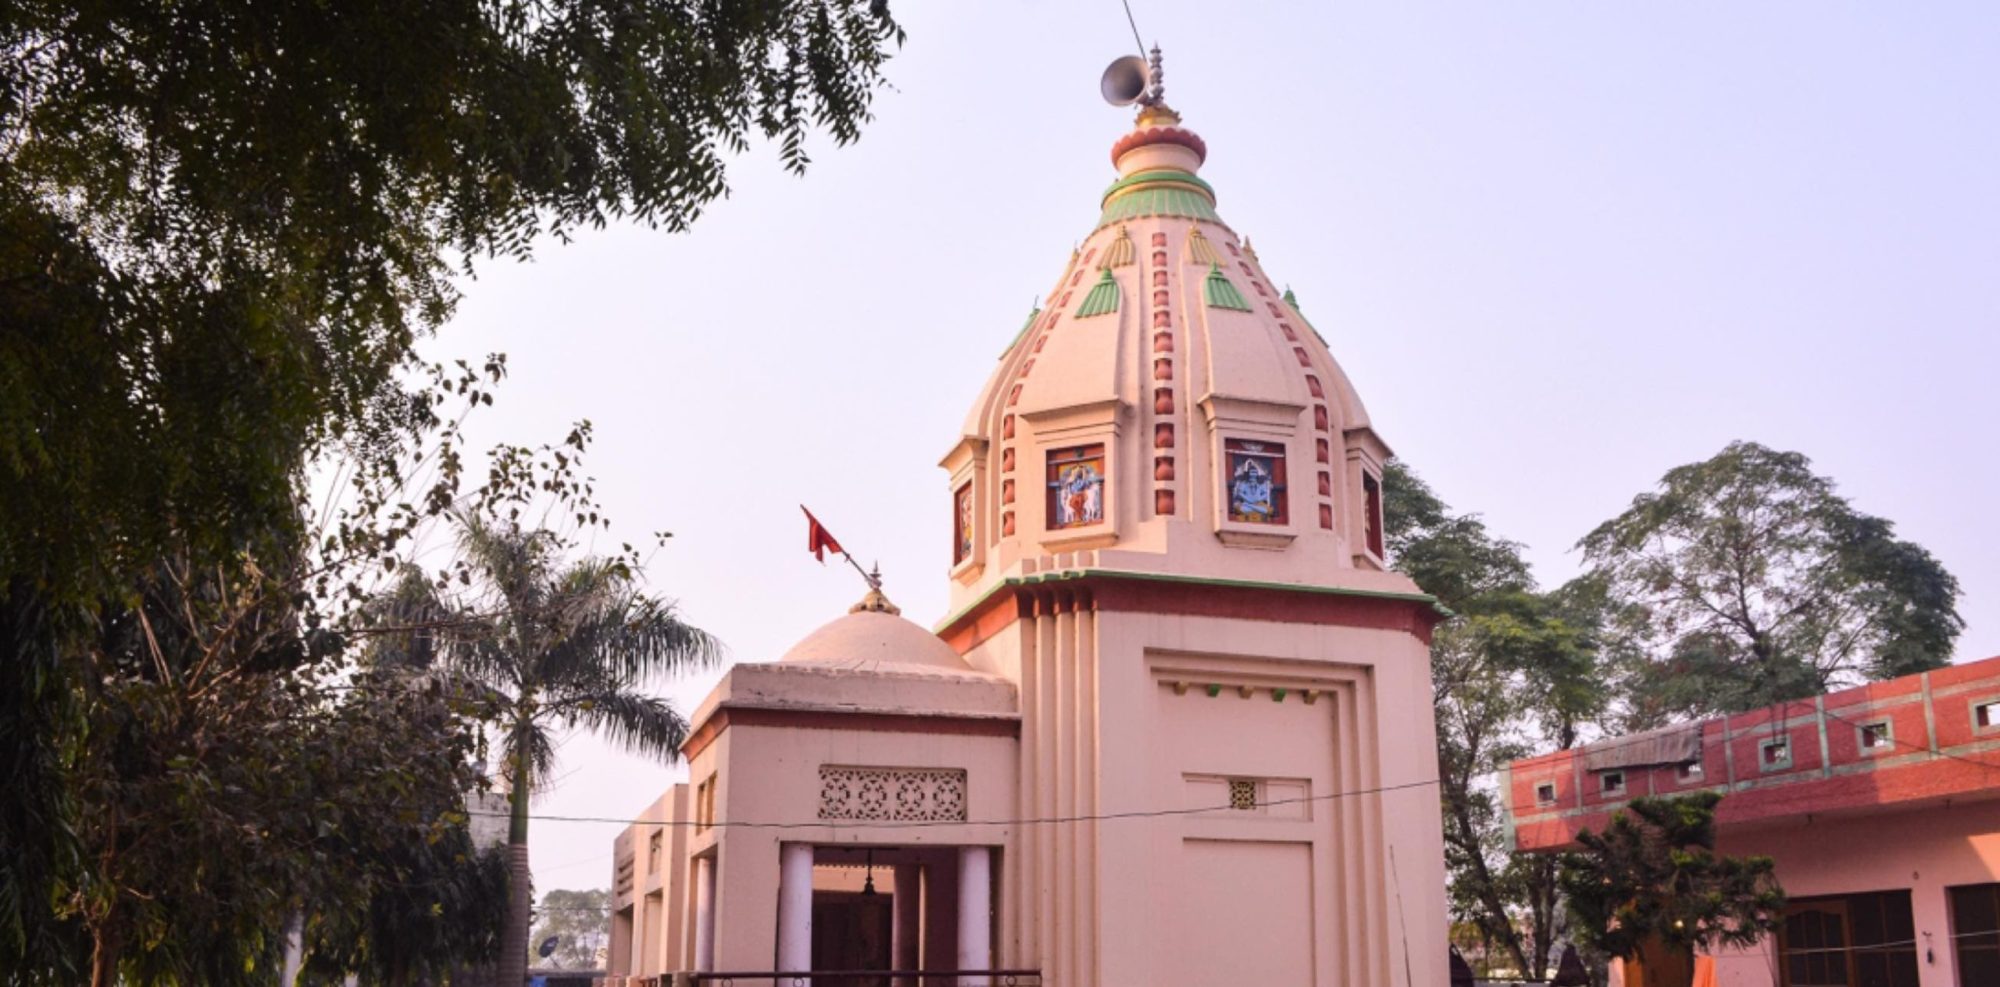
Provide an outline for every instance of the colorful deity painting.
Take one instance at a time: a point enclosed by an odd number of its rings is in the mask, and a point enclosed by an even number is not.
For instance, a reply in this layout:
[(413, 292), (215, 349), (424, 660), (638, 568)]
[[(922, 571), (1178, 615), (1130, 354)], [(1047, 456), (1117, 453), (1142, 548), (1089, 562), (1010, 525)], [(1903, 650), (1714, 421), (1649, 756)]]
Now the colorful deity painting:
[(1095, 524), (1104, 521), (1104, 445), (1096, 444), (1050, 451), (1047, 472), (1048, 499), (1047, 504), (1048, 527), (1053, 530)]
[(961, 563), (970, 558), (973, 551), (973, 501), (971, 484), (967, 483), (960, 486), (954, 493), (954, 550), (953, 561), (954, 565)]
[(1285, 454), (1283, 444), (1231, 439), (1226, 442), (1228, 473), (1228, 516), (1231, 521), (1256, 523), (1283, 524), (1287, 521), (1286, 502)]

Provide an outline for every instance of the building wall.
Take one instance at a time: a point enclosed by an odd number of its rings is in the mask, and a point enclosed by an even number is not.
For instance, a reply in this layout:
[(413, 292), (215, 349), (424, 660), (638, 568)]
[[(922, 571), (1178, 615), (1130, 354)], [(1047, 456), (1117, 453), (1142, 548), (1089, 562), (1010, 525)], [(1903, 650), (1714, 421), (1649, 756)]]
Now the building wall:
[[(967, 656), (979, 667), (1019, 667), (1021, 676), (1023, 784), (1019, 814), (1027, 818), (1098, 816), (1098, 821), (1026, 828), (1002, 878), (1006, 901), (1005, 963), (1039, 968), (1053, 985), (1261, 983), (1359, 985), (1444, 982), (1445, 901), (1427, 646), (1410, 632), (1337, 626), (1098, 610), (1052, 596)], [(1227, 801), (1229, 779), (1252, 780), (1265, 804), (1253, 813), (1214, 808)]]
[(775, 968), (780, 843), (801, 842), (823, 845), (938, 846), (983, 845), (1004, 848), (1015, 838), (1013, 825), (979, 825), (980, 820), (1009, 820), (1014, 812), (1018, 766), (1016, 741), (1011, 737), (737, 725), (722, 731), (692, 762), (692, 777), (697, 785), (713, 772), (717, 780), (717, 820), (811, 823), (819, 819), (822, 765), (910, 768), (952, 768), (966, 770), (966, 823), (917, 826), (841, 822), (781, 830), (717, 827), (693, 833), (688, 855), (715, 854), (718, 860), (716, 904), (716, 968), (727, 970), (767, 970)]
[[(645, 977), (683, 968), (690, 940), (683, 934), (690, 887), (686, 848), (690, 835), (690, 785), (677, 783), (646, 809), (615, 839), (612, 872), (612, 929), (606, 960), (609, 974)], [(657, 859), (654, 854), (653, 837), (660, 837)]]
[[(1917, 935), (1921, 987), (1993, 987), (1959, 983), (1954, 962), (1947, 887), (2000, 881), (2000, 802), (1984, 801), (1926, 808), (1922, 811), (1816, 820), (1801, 826), (1723, 832), (1717, 848), (1731, 855), (1762, 855), (1774, 858), (1778, 879), (1789, 897), (1800, 898), (1876, 891), (1909, 890)], [(1775, 987), (1776, 942), (1767, 941), (1752, 950), (1727, 952), (1717, 956), (1719, 987)]]

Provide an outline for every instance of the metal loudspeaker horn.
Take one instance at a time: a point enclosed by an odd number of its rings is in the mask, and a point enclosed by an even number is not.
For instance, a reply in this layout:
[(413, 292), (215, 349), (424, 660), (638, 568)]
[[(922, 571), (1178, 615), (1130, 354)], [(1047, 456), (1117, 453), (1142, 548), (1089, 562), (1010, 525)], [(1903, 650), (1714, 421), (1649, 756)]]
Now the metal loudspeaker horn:
[(1104, 71), (1100, 81), (1101, 94), (1107, 102), (1115, 106), (1125, 106), (1140, 101), (1145, 95), (1151, 80), (1150, 68), (1144, 59), (1134, 54), (1115, 59)]

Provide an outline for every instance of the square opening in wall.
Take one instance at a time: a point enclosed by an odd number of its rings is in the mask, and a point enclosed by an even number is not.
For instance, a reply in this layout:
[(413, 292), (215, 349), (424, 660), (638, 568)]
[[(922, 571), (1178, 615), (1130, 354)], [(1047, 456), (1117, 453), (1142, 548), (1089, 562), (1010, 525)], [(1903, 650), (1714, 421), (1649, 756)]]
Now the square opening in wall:
[(1047, 494), (1046, 501), (1047, 527), (1051, 530), (1074, 528), (1099, 523), (1104, 520), (1105, 446), (1101, 443), (1052, 450), (1048, 453), (1046, 475)]
[(1873, 754), (1885, 752), (1894, 746), (1893, 729), (1889, 721), (1884, 720), (1863, 724), (1857, 728), (1859, 749), (1864, 753)]
[(1972, 708), (1973, 720), (1975, 728), (1981, 731), (2000, 729), (2000, 699), (1993, 699), (1975, 703)]
[(1625, 792), (1625, 777), (1622, 771), (1613, 771), (1600, 774), (1600, 790), (1603, 795), (1617, 795)]
[(1696, 783), (1702, 781), (1704, 777), (1703, 765), (1697, 761), (1678, 765), (1676, 769), (1676, 779), (1681, 783)]
[(1556, 789), (1554, 783), (1543, 783), (1536, 786), (1535, 793), (1537, 804), (1543, 806), (1553, 805), (1556, 801)]
[(1793, 763), (1788, 739), (1783, 737), (1764, 741), (1760, 745), (1760, 764), (1763, 771), (1776, 770), (1789, 767)]
[(1228, 785), (1231, 810), (1242, 811), (1256, 811), (1259, 803), (1256, 781), (1249, 779), (1230, 779)]

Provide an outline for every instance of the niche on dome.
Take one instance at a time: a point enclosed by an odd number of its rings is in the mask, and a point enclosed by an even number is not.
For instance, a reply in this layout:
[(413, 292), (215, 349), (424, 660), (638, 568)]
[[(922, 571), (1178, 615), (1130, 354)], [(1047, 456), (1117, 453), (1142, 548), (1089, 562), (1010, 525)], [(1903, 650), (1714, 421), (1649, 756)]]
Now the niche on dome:
[(952, 506), (951, 553), (951, 576), (962, 583), (977, 576), (984, 563), (986, 544), (990, 540), (994, 522), (988, 515), (993, 509), (987, 479), (988, 442), (968, 435), (940, 463), (950, 474)]
[(1296, 536), (1288, 470), (1295, 453), (1291, 442), (1307, 440), (1298, 437), (1305, 407), (1298, 404), (1209, 395), (1198, 402), (1208, 430), (1208, 461), (1216, 465), (1212, 477), (1214, 530), (1221, 541), (1232, 546), (1278, 550), (1286, 548)]
[(1046, 527), (1053, 532), (1099, 525), (1105, 521), (1105, 448), (1102, 443), (1049, 450), (1046, 469)]
[(1364, 426), (1345, 431), (1347, 462), (1347, 503), (1340, 509), (1346, 519), (1343, 524), (1349, 544), (1354, 547), (1352, 557), (1357, 567), (1381, 570), (1387, 567), (1383, 522), (1383, 465), (1391, 453), (1370, 428)]
[(1068, 550), (1103, 546), (1116, 541), (1122, 494), (1118, 440), (1121, 405), (1113, 399), (1025, 413), (1027, 444), (1022, 445), (1017, 503), (1013, 509), (1020, 522), (1019, 534), (1036, 540), (1043, 551)]
[(953, 564), (954, 568), (971, 558), (973, 553), (974, 508), (972, 485), (969, 481), (960, 485), (954, 493), (953, 528)]
[(1286, 453), (1283, 442), (1231, 438), (1224, 441), (1225, 461), (1224, 492), (1227, 518), (1233, 522), (1270, 525), (1283, 525), (1289, 522)]

